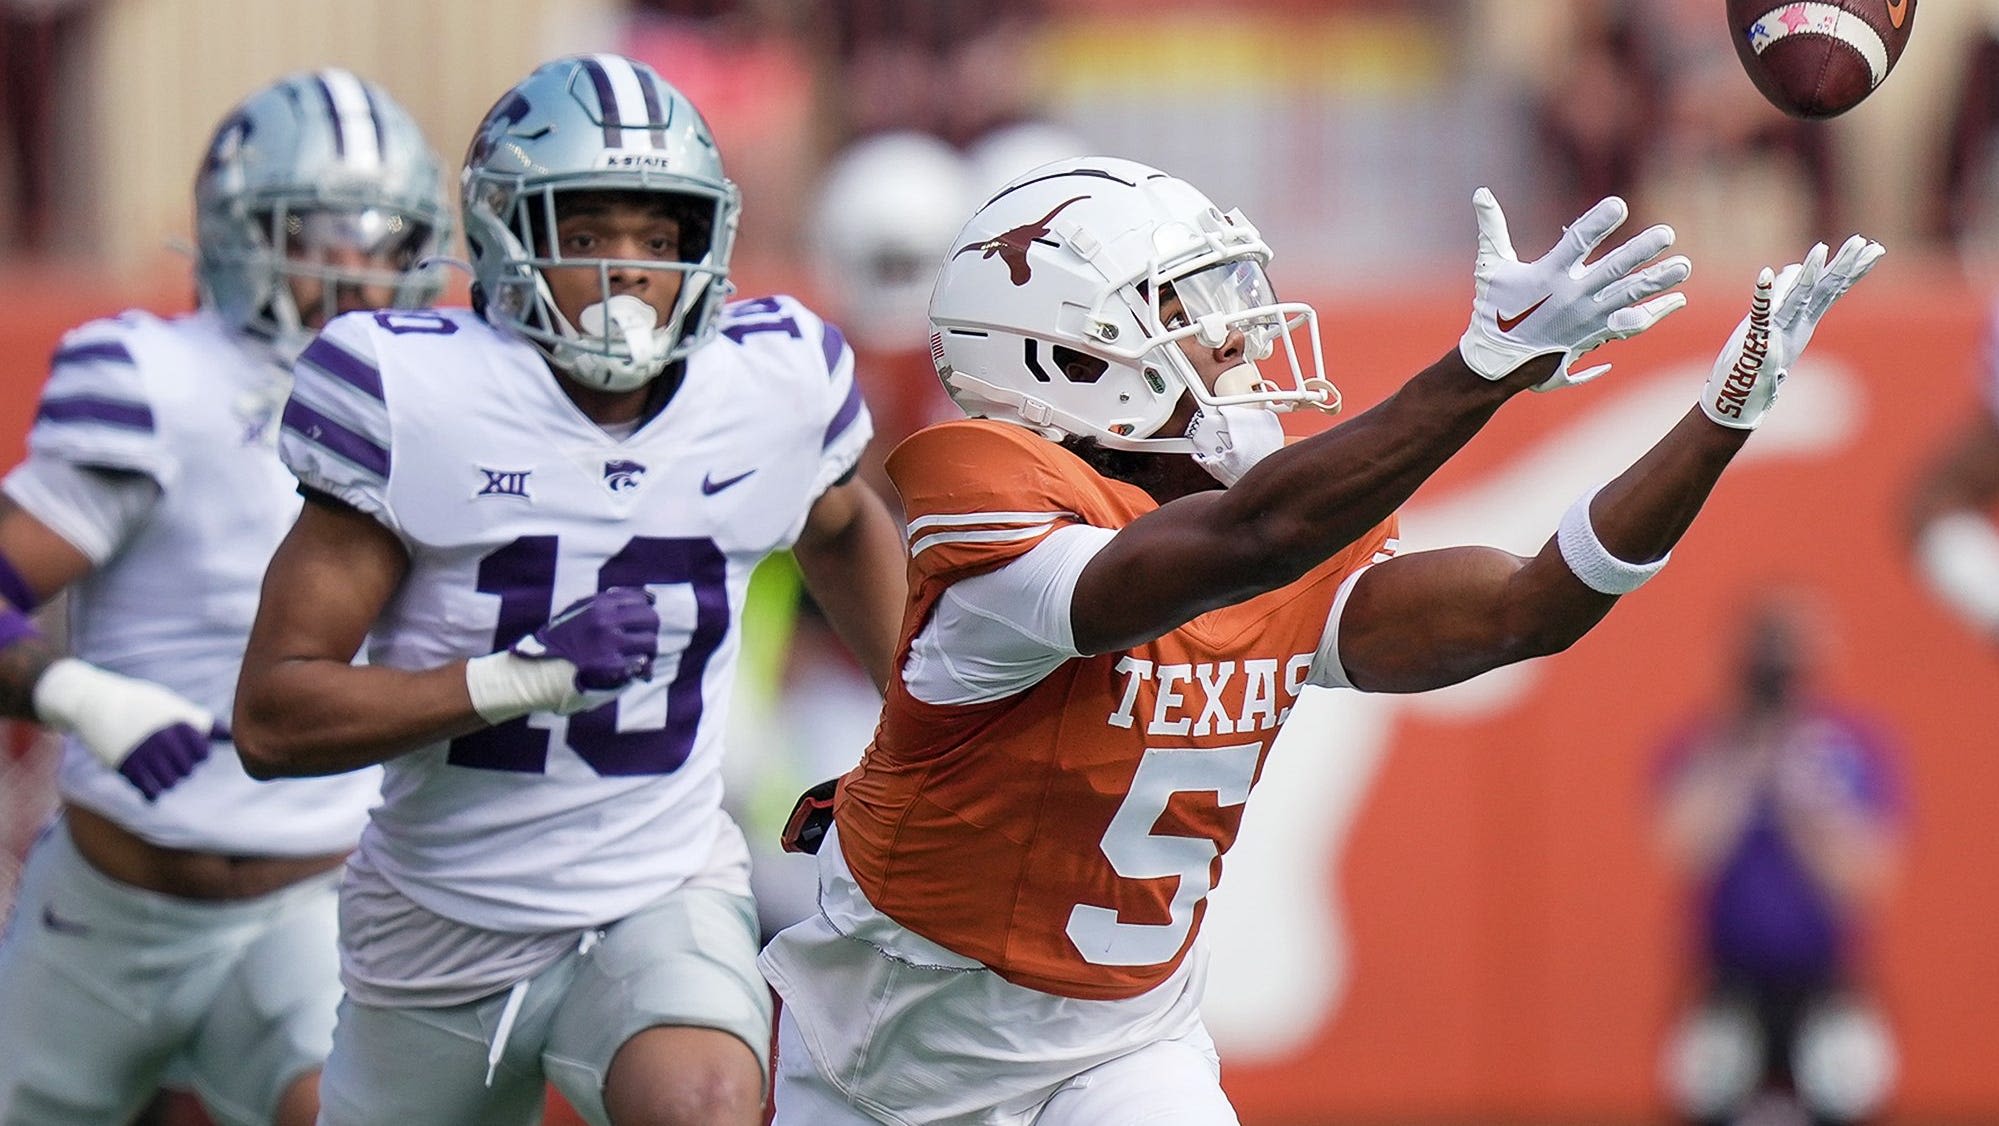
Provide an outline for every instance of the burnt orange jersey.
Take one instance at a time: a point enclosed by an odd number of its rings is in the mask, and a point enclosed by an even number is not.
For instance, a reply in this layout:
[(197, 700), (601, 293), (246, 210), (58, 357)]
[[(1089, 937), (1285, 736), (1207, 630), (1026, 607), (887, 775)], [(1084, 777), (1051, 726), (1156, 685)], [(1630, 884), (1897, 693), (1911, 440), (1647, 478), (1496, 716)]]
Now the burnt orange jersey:
[[(1267, 750), (1307, 681), (1335, 595), (1345, 578), (1391, 548), (1392, 519), (1284, 589), (1202, 616), (1149, 644), (1069, 661), (1024, 692), (988, 703), (939, 707), (912, 698), (898, 679), (891, 687), (875, 742), (841, 788), (835, 811), (843, 857), (872, 905), (908, 929), (986, 965), (1015, 984), (1079, 999), (1137, 996), (1169, 976), (1187, 953)], [(1002, 566), (1068, 523), (1119, 528), (1158, 506), (1137, 487), (1102, 477), (1062, 447), (1016, 426), (970, 419), (928, 428), (897, 448), (888, 465), (910, 517), (912, 597), (897, 666), (944, 589), (960, 579)]]

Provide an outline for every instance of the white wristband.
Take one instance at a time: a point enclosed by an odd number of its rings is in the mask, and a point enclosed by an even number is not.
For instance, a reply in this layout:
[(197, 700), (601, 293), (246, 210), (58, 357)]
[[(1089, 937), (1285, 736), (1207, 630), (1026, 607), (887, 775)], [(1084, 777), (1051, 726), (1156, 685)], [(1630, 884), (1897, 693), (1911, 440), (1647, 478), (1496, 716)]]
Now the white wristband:
[(563, 658), (530, 659), (505, 650), (466, 661), (466, 686), (474, 709), (488, 724), (496, 724), (535, 712), (551, 712), (568, 715), (594, 708), (616, 697), (617, 691), (580, 691), (575, 687), (576, 665)]
[(1924, 526), (1918, 535), (1915, 555), (1923, 575), (1934, 592), (1967, 621), (1988, 632), (1999, 631), (1999, 531), (1975, 512), (1957, 511), (1944, 514)]
[(1565, 513), (1558, 527), (1557, 546), (1566, 564), (1586, 586), (1599, 593), (1616, 596), (1635, 591), (1667, 564), (1670, 553), (1651, 563), (1634, 564), (1612, 556), (1597, 537), (1590, 520), (1589, 507), (1601, 486), (1596, 486), (1584, 493)]

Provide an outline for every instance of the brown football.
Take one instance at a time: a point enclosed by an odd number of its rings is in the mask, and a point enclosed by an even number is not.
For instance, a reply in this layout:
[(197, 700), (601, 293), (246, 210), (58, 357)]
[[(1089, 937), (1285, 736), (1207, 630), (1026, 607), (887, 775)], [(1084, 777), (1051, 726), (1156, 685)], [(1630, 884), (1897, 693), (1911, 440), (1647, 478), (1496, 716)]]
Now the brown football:
[(1913, 26), (1917, 0), (1818, 0), (1814, 2), (1784, 2), (1780, 0), (1728, 0), (1727, 12), (1734, 43), (1744, 69), (1765, 97), (1786, 113), (1805, 118), (1829, 118), (1853, 108), (1879, 86), (1901, 56)]

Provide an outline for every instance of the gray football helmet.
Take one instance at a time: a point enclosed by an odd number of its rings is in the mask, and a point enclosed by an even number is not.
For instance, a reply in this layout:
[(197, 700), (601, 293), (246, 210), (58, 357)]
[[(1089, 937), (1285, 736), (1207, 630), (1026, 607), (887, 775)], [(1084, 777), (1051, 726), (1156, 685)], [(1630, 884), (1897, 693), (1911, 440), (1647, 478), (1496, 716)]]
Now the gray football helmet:
[[(721, 307), (729, 295), (728, 265), (740, 212), (740, 191), (725, 176), (713, 135), (693, 104), (647, 65), (615, 54), (568, 57), (544, 64), (500, 98), (478, 129), (466, 157), (462, 180), (462, 211), (482, 316), (535, 342), (555, 366), (586, 386), (612, 391), (634, 390), (714, 337)], [(684, 262), (563, 258), (548, 233), (555, 229), (559, 194), (583, 190), (651, 192), (679, 197)], [(639, 348), (613, 316), (583, 317), (592, 324), (574, 325), (557, 309), (541, 271), (548, 266), (592, 266), (598, 270), (605, 308), (613, 307), (609, 271), (622, 264), (649, 269), (676, 269), (684, 276), (676, 305), (667, 321), (638, 336)]]
[[(339, 288), (363, 285), (394, 289), (394, 308), (429, 306), (443, 289), (443, 273), (433, 260), (448, 242), (451, 224), (441, 167), (413, 118), (378, 86), (342, 69), (325, 69), (289, 76), (249, 96), (219, 123), (195, 181), (197, 276), (202, 302), (236, 329), (267, 338), (287, 357), (295, 356), (311, 339), (288, 279), (311, 277), (322, 281), (322, 319), (332, 316)], [(327, 249), (356, 250), (396, 265), (390, 269), (354, 267), (313, 259)]]

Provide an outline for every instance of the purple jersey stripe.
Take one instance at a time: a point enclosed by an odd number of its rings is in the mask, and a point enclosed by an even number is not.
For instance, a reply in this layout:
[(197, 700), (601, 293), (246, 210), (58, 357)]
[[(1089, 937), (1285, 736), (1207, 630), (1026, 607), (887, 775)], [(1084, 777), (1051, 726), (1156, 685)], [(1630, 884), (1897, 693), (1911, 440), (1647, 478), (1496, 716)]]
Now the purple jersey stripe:
[(379, 401), (386, 401), (379, 369), (327, 338), (321, 335), (300, 356), (300, 362), (352, 386)]
[(832, 443), (845, 433), (859, 415), (862, 407), (862, 399), (858, 380), (850, 380), (848, 393), (844, 401), (826, 428), (822, 442), (822, 450), (830, 447)]
[(37, 419), (58, 423), (94, 423), (145, 432), (154, 431), (154, 417), (146, 403), (96, 396), (79, 395), (49, 398), (42, 400)]
[(283, 427), (302, 438), (320, 446), (359, 467), (386, 479), (390, 468), (389, 450), (307, 406), (294, 397), (288, 401), (283, 416)]
[(654, 148), (664, 150), (667, 146), (667, 123), (657, 89), (643, 74), (637, 74), (647, 114), (649, 126), (648, 131)]
[(615, 94), (609, 76), (595, 59), (586, 57), (580, 61), (590, 78), (599, 103), (605, 146), (613, 148), (623, 148), (622, 123)]
[(823, 322), (822, 345), (825, 361), (830, 375), (836, 372), (840, 360), (848, 349), (842, 333), (835, 325), (829, 322)]
[(346, 155), (344, 133), (340, 111), (331, 88), (320, 75), (314, 74), (313, 80), (324, 103), (328, 120), (331, 126), (336, 156), (344, 160)]
[(99, 361), (133, 364), (134, 359), (124, 344), (116, 341), (99, 342), (75, 344), (59, 348), (51, 359), (51, 367), (69, 363), (79, 363)]

